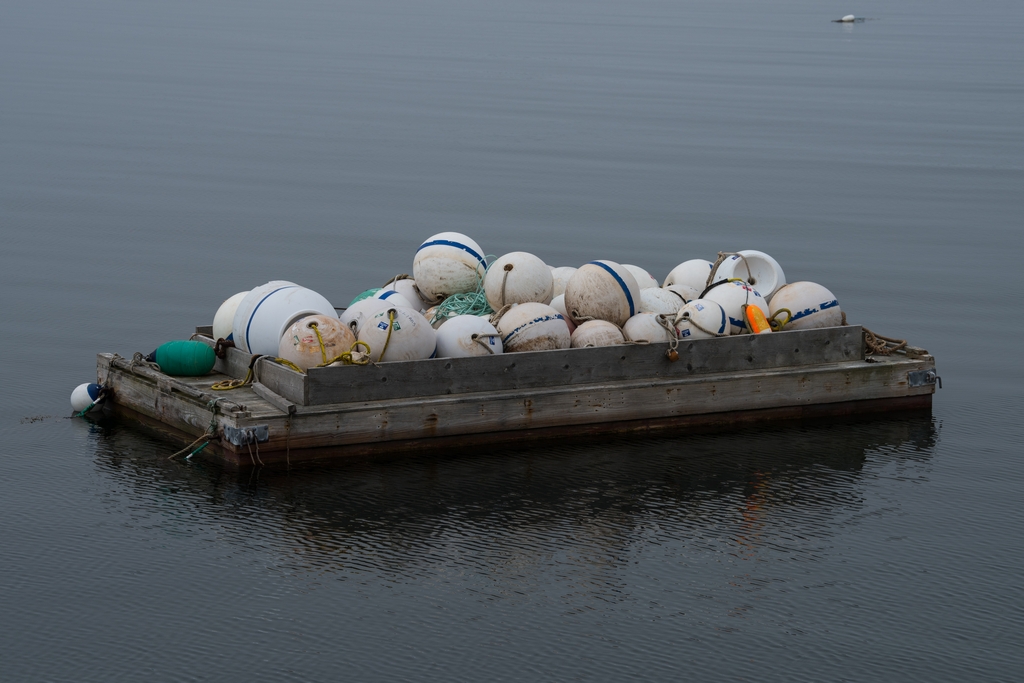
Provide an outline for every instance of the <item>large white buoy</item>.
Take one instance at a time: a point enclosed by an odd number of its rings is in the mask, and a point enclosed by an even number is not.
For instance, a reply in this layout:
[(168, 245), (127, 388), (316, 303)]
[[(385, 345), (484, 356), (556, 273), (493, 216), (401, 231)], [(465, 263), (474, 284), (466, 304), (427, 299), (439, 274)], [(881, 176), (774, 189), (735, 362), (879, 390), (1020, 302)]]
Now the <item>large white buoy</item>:
[(732, 281), (713, 287), (704, 295), (703, 300), (709, 300), (720, 304), (729, 320), (731, 325), (731, 334), (741, 334), (747, 331), (743, 311), (744, 304), (755, 305), (769, 318), (769, 307), (763, 296), (753, 287), (742, 282)]
[(406, 298), (410, 302), (411, 307), (422, 312), (426, 310), (430, 305), (423, 299), (417, 287), (415, 279), (409, 277), (395, 280), (389, 283), (381, 289), (394, 291)]
[(386, 301), (372, 297), (355, 302), (340, 314), (339, 319), (357, 335), (360, 327), (367, 319), (382, 310), (385, 310), (392, 305)]
[(486, 264), (484, 252), (476, 242), (464, 234), (453, 232), (444, 232), (432, 236), (422, 243), (415, 256), (413, 266), (413, 275), (420, 293), (425, 303), (431, 305), (439, 303), (453, 294), (475, 291), (486, 270)]
[(561, 314), (549, 305), (531, 302), (518, 305), (511, 308), (498, 321), (497, 328), (502, 337), (503, 350), (507, 353), (569, 348), (571, 342), (569, 330)]
[(740, 278), (757, 289), (768, 300), (781, 287), (786, 284), (784, 272), (778, 262), (772, 257), (766, 253), (754, 250), (742, 250), (733, 255), (726, 258), (719, 266), (714, 277), (715, 281), (733, 278)]
[(663, 283), (663, 287), (676, 284), (682, 284), (696, 289), (698, 293), (702, 292), (707, 285), (707, 279), (713, 267), (713, 263), (702, 259), (691, 259), (680, 264), (671, 270)]
[(100, 409), (100, 405), (94, 405), (100, 396), (101, 385), (94, 383), (84, 383), (77, 386), (72, 393), (70, 399), (72, 410), (76, 413), (80, 413), (88, 409), (92, 406), (92, 410)]
[(419, 310), (416, 305), (400, 293), (392, 289), (385, 288), (374, 294), (371, 298), (385, 301), (392, 306), (399, 306), (415, 310)]
[(668, 328), (673, 326), (671, 321), (675, 318), (675, 313), (668, 317), (667, 327), (660, 322), (658, 318), (665, 319), (665, 316), (651, 313), (638, 313), (627, 321), (622, 329), (625, 339), (629, 341), (654, 343), (659, 342), (667, 342), (671, 340), (673, 335)]
[(692, 339), (711, 338), (730, 334), (731, 325), (725, 310), (721, 305), (714, 301), (702, 299), (697, 299), (683, 306), (676, 315), (674, 322), (679, 339)]
[(500, 335), (497, 330), (487, 319), (473, 315), (457, 315), (445, 321), (437, 330), (437, 357), (457, 358), (501, 354), (503, 350)]
[(628, 270), (635, 278), (640, 289), (655, 288), (659, 287), (657, 280), (646, 270), (638, 266), (623, 263), (622, 267)]
[(552, 295), (554, 297), (564, 294), (566, 284), (571, 276), (575, 273), (577, 269), (573, 267), (556, 267), (552, 269), (553, 284)]
[(572, 321), (565, 309), (564, 298), (564, 294), (560, 294), (552, 299), (551, 303), (549, 305), (561, 314), (564, 318), (565, 322), (568, 327), (571, 334), (577, 327)]
[(682, 303), (687, 303), (698, 298), (703, 288), (700, 290), (685, 284), (674, 284), (663, 287), (663, 289), (672, 292), (678, 296)]
[(552, 298), (553, 280), (552, 271), (538, 256), (525, 252), (514, 252), (501, 256), (490, 265), (484, 278), (483, 288), (489, 305), (496, 311), (505, 305), (532, 302), (548, 304)]
[(321, 314), (330, 317), (337, 317), (335, 309), (327, 299), (315, 291), (284, 281), (272, 281), (250, 291), (243, 299), (236, 310), (232, 326), (233, 341), (236, 347), (250, 354), (276, 355), (283, 332), (296, 320), (307, 315)]
[[(803, 281), (785, 285), (777, 291), (770, 303), (770, 310), (773, 317), (782, 309), (788, 309), (791, 315), (790, 321), (785, 325), (784, 330), (796, 330), (838, 326), (842, 324), (842, 311), (836, 298), (828, 289), (816, 283)], [(785, 320), (784, 312), (779, 319)]]
[(671, 315), (673, 316), (682, 306), (685, 303), (678, 294), (669, 290), (655, 287), (641, 290), (641, 299), (640, 312)]
[(281, 337), (277, 356), (289, 361), (304, 370), (331, 362), (343, 353), (351, 351), (356, 338), (352, 331), (337, 318), (320, 315), (315, 315), (302, 318), (292, 324)]
[(571, 335), (571, 348), (611, 346), (624, 343), (625, 339), (619, 327), (609, 322), (602, 320), (589, 320), (580, 325)]
[(214, 317), (212, 333), (215, 340), (220, 339), (232, 340), (232, 328), (234, 316), (238, 307), (241, 302), (249, 292), (245, 291), (236, 294), (230, 297), (221, 304)]
[(411, 308), (390, 306), (368, 318), (359, 329), (358, 340), (366, 343), (370, 348), (370, 357), (375, 362), (404, 361), (430, 358), (435, 354), (437, 333), (430, 325), (424, 316)]
[(610, 261), (598, 260), (581, 266), (568, 281), (564, 295), (565, 307), (573, 321), (577, 326), (589, 319), (602, 319), (620, 326), (638, 312), (640, 303), (640, 289), (633, 275), (619, 264)]

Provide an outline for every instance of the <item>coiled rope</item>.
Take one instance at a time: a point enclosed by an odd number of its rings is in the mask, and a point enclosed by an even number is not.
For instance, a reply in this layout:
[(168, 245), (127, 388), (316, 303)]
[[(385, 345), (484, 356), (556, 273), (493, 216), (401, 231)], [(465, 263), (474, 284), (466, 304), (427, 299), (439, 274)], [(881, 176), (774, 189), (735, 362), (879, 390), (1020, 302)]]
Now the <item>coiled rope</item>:
[[(437, 305), (430, 321), (431, 325), (441, 322), (457, 315), (472, 315), (481, 316), (495, 313), (490, 305), (484, 292), (483, 282), (490, 265), (496, 257), (492, 255), (486, 255), (485, 260), (488, 264), (485, 269), (483, 277), (481, 276), (478, 269), (474, 269), (477, 279), (477, 284), (473, 292), (457, 293), (450, 296)], [(502, 299), (504, 299), (504, 282), (503, 280)], [(504, 275), (507, 281), (508, 270)]]

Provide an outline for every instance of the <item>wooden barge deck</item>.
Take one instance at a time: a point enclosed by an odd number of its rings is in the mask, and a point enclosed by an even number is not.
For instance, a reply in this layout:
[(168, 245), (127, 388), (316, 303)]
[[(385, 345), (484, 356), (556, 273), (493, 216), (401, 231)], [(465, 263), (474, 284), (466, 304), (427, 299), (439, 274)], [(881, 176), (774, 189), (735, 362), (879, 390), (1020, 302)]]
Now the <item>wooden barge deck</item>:
[[(252, 357), (234, 348), (218, 361), (213, 374), (192, 378), (170, 377), (154, 369), (105, 352), (98, 355), (97, 381), (114, 392), (107, 408), (135, 419), (187, 445), (207, 433), (209, 444), (197, 457), (215, 457), (239, 466), (535, 440), (547, 438), (694, 428), (729, 428), (749, 423), (930, 408), (937, 378), (933, 356), (911, 346), (889, 356), (866, 356), (861, 326), (838, 327), (680, 342), (675, 363), (666, 358), (667, 343), (531, 352), (458, 359), (445, 358), (371, 365), (314, 368), (304, 375), (263, 357), (254, 362), (254, 383), (231, 391), (210, 391), (213, 382), (246, 376)], [(197, 328), (197, 339), (213, 345), (208, 328)]]

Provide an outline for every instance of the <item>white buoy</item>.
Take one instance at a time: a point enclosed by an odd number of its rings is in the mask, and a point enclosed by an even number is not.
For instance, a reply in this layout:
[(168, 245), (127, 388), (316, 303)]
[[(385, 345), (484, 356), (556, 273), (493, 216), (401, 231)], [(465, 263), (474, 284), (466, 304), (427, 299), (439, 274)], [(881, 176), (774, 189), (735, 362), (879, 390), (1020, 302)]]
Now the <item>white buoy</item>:
[(501, 317), (496, 326), (502, 337), (503, 350), (507, 353), (569, 348), (571, 343), (570, 334), (562, 315), (549, 305), (531, 302), (518, 305), (511, 308)]
[[(796, 330), (838, 326), (842, 324), (842, 312), (836, 297), (826, 288), (816, 283), (803, 281), (785, 285), (775, 294), (770, 303), (770, 309), (772, 316), (783, 309), (788, 309), (791, 315), (790, 321), (785, 325), (784, 330)], [(778, 318), (785, 321), (785, 312)]]
[(671, 270), (663, 283), (663, 287), (676, 284), (682, 284), (696, 289), (698, 293), (702, 292), (707, 285), (706, 281), (713, 267), (713, 263), (702, 259), (691, 259), (680, 264)]
[(232, 326), (235, 313), (238, 307), (241, 302), (249, 292), (245, 291), (236, 294), (230, 297), (221, 304), (214, 317), (212, 334), (214, 339), (224, 339), (228, 340), (232, 339)]
[(742, 250), (733, 255), (726, 258), (720, 265), (714, 276), (715, 281), (733, 278), (739, 278), (756, 288), (768, 300), (781, 287), (786, 284), (785, 275), (779, 263), (772, 257), (766, 253), (754, 250)]
[(702, 290), (698, 290), (688, 285), (682, 284), (673, 284), (662, 288), (673, 293), (684, 303), (687, 303), (698, 298)]
[(416, 305), (400, 293), (392, 289), (382, 289), (370, 298), (386, 301), (390, 306), (399, 306), (419, 311)]
[(856, 16), (851, 14), (843, 17), (837, 21), (841, 23), (851, 23), (856, 21)]
[(437, 330), (437, 357), (461, 358), (465, 357), (501, 354), (503, 350), (500, 335), (495, 327), (487, 319), (473, 315), (457, 315), (445, 321)]
[(554, 297), (564, 294), (566, 284), (571, 276), (575, 273), (577, 269), (573, 267), (557, 267), (552, 269), (553, 284), (552, 295)]
[(475, 291), (486, 270), (485, 254), (476, 242), (464, 234), (453, 232), (444, 232), (432, 236), (422, 243), (415, 256), (413, 266), (413, 275), (424, 302), (429, 305), (437, 304), (453, 294)]
[(609, 322), (602, 320), (591, 320), (583, 323), (571, 334), (571, 348), (577, 348), (611, 346), (624, 343), (625, 339), (619, 327)]
[(533, 302), (548, 304), (552, 298), (553, 280), (552, 271), (538, 256), (525, 252), (513, 252), (499, 257), (490, 265), (484, 278), (483, 287), (489, 305), (496, 311), (505, 305)]
[(683, 306), (676, 315), (674, 322), (679, 339), (692, 339), (711, 338), (730, 334), (730, 323), (726, 312), (722, 306), (716, 302), (704, 299), (697, 299)]
[(641, 290), (641, 299), (640, 312), (671, 315), (673, 316), (682, 306), (685, 303), (678, 294), (667, 289), (657, 288), (647, 288)]
[(568, 281), (564, 295), (565, 307), (574, 323), (578, 326), (589, 319), (602, 319), (620, 326), (638, 312), (640, 303), (640, 289), (633, 275), (619, 264), (611, 261), (600, 260), (591, 262), (579, 268)]
[(371, 297), (351, 304), (338, 318), (358, 336), (359, 329), (366, 320), (381, 310), (385, 310), (391, 306), (387, 301), (382, 300)]
[[(436, 333), (422, 314), (410, 308), (390, 306), (385, 310), (377, 312), (367, 319), (359, 329), (358, 340), (366, 343), (370, 348), (370, 357), (375, 362), (419, 360), (433, 357), (436, 349)], [(393, 311), (393, 322), (391, 317)]]
[(415, 278), (404, 278), (392, 281), (381, 289), (386, 290), (394, 291), (406, 298), (414, 309), (424, 312), (430, 305), (422, 298), (416, 284)]
[(73, 391), (70, 397), (70, 401), (72, 409), (76, 414), (88, 409), (95, 410), (101, 407), (93, 404), (100, 398), (101, 385), (94, 383), (84, 383), (77, 386)]
[(568, 327), (571, 334), (577, 327), (572, 321), (565, 309), (564, 298), (564, 294), (560, 294), (552, 299), (549, 305), (561, 314), (564, 318), (565, 322)]
[(272, 281), (250, 291), (240, 303), (233, 318), (232, 333), (235, 346), (245, 352), (253, 354), (276, 355), (283, 332), (300, 317), (317, 314), (337, 318), (336, 310), (326, 298), (314, 291), (286, 281)]
[(646, 270), (638, 266), (623, 263), (622, 267), (628, 270), (635, 278), (640, 289), (655, 288), (659, 287), (657, 280)]
[[(638, 313), (627, 321), (622, 329), (625, 339), (629, 341), (654, 343), (661, 342), (669, 342), (672, 338), (672, 334), (666, 326), (659, 322), (659, 318), (665, 319), (665, 316), (651, 313)], [(668, 319), (668, 326), (671, 327), (675, 312)]]
[[(343, 353), (351, 351), (356, 338), (350, 328), (337, 318), (319, 315), (304, 317), (295, 322), (285, 331), (279, 343), (278, 357), (289, 361), (304, 370), (331, 362)], [(324, 346), (321, 350), (321, 339)]]
[(742, 282), (732, 281), (714, 287), (705, 294), (702, 300), (713, 301), (721, 305), (731, 324), (731, 334), (741, 334), (747, 331), (743, 313), (744, 304), (755, 305), (769, 318), (769, 307), (763, 296), (751, 286)]

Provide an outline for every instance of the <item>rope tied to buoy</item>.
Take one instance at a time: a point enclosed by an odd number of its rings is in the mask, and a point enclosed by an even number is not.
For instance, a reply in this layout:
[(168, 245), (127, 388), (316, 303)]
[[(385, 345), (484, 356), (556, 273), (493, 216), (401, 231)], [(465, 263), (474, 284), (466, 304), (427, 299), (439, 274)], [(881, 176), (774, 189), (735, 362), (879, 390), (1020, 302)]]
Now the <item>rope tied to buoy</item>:
[(411, 275), (407, 274), (400, 274), (395, 276), (390, 279), (383, 285), (382, 289), (388, 286), (401, 280), (409, 279), (413, 279)]
[(690, 311), (681, 310), (681, 311), (677, 313), (673, 324), (678, 325), (684, 322), (689, 324), (701, 331), (713, 337), (725, 337), (730, 335), (727, 333), (719, 333), (706, 328), (700, 324), (691, 316)]
[[(207, 408), (211, 411), (211, 420), (205, 432), (196, 439), (189, 445), (173, 454), (166, 459), (171, 460), (183, 454), (187, 451), (192, 451), (184, 459), (189, 460), (195, 455), (205, 449), (216, 434), (217, 424), (217, 404), (226, 398), (215, 398), (207, 404)], [(200, 446), (199, 441), (204, 441)]]
[[(326, 367), (338, 362), (348, 365), (366, 365), (370, 363), (371, 348), (366, 342), (358, 340), (351, 345), (349, 350), (329, 359), (324, 341), (316, 321), (311, 321), (306, 325), (315, 332), (319, 343), (323, 363), (315, 367)], [(304, 372), (295, 365), (286, 361), (284, 362), (300, 372)], [(366, 348), (365, 354), (356, 350), (361, 346)], [(390, 309), (389, 313), (394, 313), (396, 309)], [(393, 323), (393, 314), (389, 319)], [(274, 359), (280, 361), (285, 359)]]
[[(774, 331), (783, 331), (785, 325), (792, 321), (792, 312), (787, 308), (780, 308), (770, 317), (768, 321)], [(786, 315), (785, 320), (776, 320), (783, 313)], [(844, 325), (845, 323), (845, 313), (844, 315)]]
[[(495, 313), (488, 301), (483, 288), (483, 279), (477, 266), (474, 270), (477, 278), (477, 285), (474, 291), (454, 294), (437, 303), (435, 311), (429, 322), (433, 325), (434, 323), (443, 322), (449, 318), (458, 315), (472, 315), (481, 316)], [(495, 255), (486, 255), (485, 261), (495, 259)], [(488, 265), (483, 275), (486, 275)], [(462, 264), (468, 267), (473, 267), (466, 264)]]
[(499, 322), (503, 315), (505, 315), (513, 306), (512, 304), (503, 305), (499, 310), (494, 312), (489, 316), (488, 320), (496, 329)]
[(505, 297), (506, 295), (506, 288), (508, 277), (510, 273), (514, 268), (514, 263), (506, 263), (503, 269), (504, 272), (501, 289), (501, 296), (500, 301), (502, 306), (506, 305)]
[(488, 339), (493, 338), (501, 338), (501, 334), (491, 333), (473, 333), (471, 336), (471, 340), (479, 344), (489, 351), (492, 356), (495, 352)]
[(674, 324), (668, 322), (667, 314), (658, 314), (655, 318), (659, 325), (668, 331), (670, 336), (669, 343), (669, 348), (665, 355), (672, 362), (678, 361), (678, 355), (679, 333)]
[(136, 367), (141, 366), (147, 367), (161, 373), (162, 371), (158, 363), (148, 360), (145, 355), (140, 352), (135, 352), (129, 364), (129, 368), (133, 373)]

